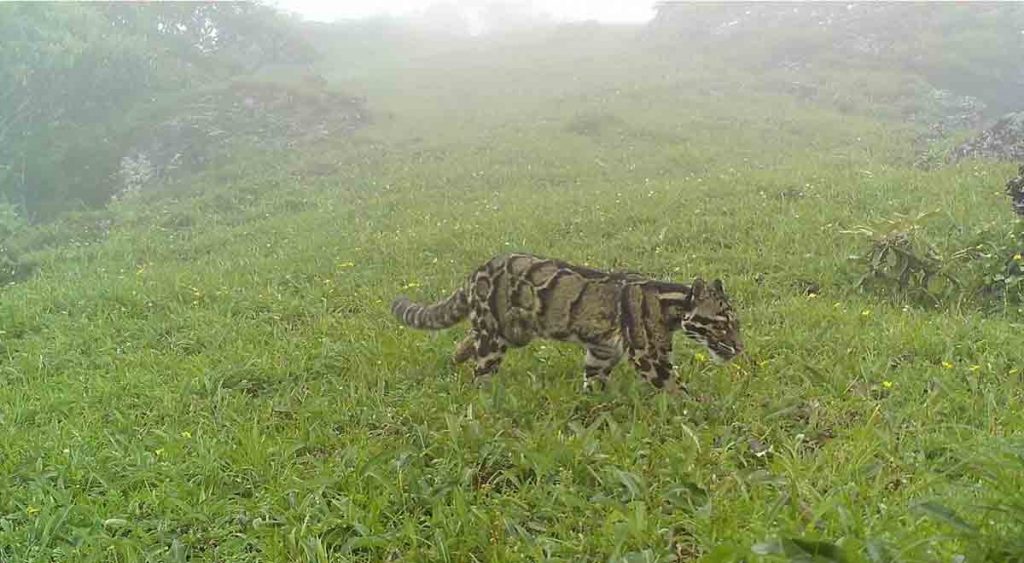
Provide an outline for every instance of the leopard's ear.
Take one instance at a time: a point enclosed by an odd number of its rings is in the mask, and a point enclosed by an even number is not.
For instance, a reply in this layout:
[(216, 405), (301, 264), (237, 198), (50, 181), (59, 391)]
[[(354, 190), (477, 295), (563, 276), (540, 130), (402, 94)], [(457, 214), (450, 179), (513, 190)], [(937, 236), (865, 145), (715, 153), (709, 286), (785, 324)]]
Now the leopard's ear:
[(703, 279), (698, 277), (693, 280), (691, 288), (691, 295), (693, 299), (701, 299), (705, 291), (705, 283)]
[(722, 296), (724, 296), (725, 292), (723, 284), (720, 279), (714, 279), (711, 284), (712, 290)]

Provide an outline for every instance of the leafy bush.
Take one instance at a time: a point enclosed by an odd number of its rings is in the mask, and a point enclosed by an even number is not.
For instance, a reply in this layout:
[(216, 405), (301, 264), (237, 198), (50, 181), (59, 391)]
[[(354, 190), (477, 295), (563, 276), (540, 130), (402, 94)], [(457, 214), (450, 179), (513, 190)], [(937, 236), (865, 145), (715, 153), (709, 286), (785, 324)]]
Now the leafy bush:
[(5, 202), (0, 202), (0, 283), (7, 283), (19, 279), (28, 273), (31, 269), (28, 263), (22, 260), (20, 252), (12, 246), (12, 239), (25, 231), (28, 225), (15, 206)]
[(967, 297), (983, 307), (990, 307), (1004, 308), (1024, 303), (1024, 232), (1024, 223), (1018, 222), (1007, 232), (990, 232), (984, 231), (976, 235), (973, 243), (955, 254), (960, 259), (966, 278), (972, 281), (966, 288)]
[(307, 75), (298, 80), (240, 79), (187, 93), (161, 104), (145, 107), (129, 120), (136, 125), (128, 138), (117, 174), (115, 197), (122, 198), (139, 192), (152, 182), (166, 179), (177, 173), (198, 171), (215, 159), (242, 145), (261, 150), (278, 150), (352, 131), (368, 121), (368, 114), (360, 99), (327, 89), (324, 80), (316, 75)]
[(47, 219), (69, 209), (101, 205), (113, 194), (116, 174), (131, 130), (140, 124), (128, 122), (134, 108), (151, 103), (165, 94), (185, 92), (277, 61), (298, 62), (312, 59), (314, 52), (292, 25), (270, 8), (252, 3), (122, 3), (80, 4), (12, 3), (0, 5), (0, 194), (32, 219)]
[(1018, 221), (1008, 230), (981, 229), (965, 239), (961, 247), (942, 252), (922, 233), (921, 224), (926, 218), (936, 215), (934, 211), (911, 217), (899, 215), (878, 227), (860, 226), (842, 232), (867, 238), (870, 244), (863, 254), (852, 257), (865, 269), (856, 286), (866, 290), (884, 293), (897, 301), (936, 306), (942, 304), (968, 305), (987, 309), (1017, 307), (1024, 302), (1024, 221)]
[(870, 246), (866, 253), (854, 258), (866, 266), (867, 271), (858, 282), (859, 287), (867, 289), (881, 289), (890, 293), (894, 298), (936, 305), (960, 288), (960, 282), (949, 273), (947, 262), (934, 246), (919, 231), (920, 222), (936, 212), (928, 212), (912, 218), (900, 215), (894, 219), (885, 221), (881, 227), (858, 226), (843, 232), (867, 237), (870, 241)]

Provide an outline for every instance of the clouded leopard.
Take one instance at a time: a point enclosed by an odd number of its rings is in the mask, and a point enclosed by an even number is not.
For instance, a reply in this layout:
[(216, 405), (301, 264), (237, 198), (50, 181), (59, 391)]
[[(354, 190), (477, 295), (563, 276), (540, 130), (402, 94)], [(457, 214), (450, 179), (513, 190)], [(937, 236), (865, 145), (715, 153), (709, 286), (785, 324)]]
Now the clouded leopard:
[(580, 343), (585, 347), (584, 389), (589, 389), (597, 382), (604, 386), (612, 369), (624, 355), (643, 377), (658, 388), (676, 389), (670, 356), (674, 331), (682, 329), (689, 338), (704, 344), (716, 360), (727, 361), (743, 351), (738, 319), (731, 307), (720, 279), (707, 284), (698, 277), (690, 286), (654, 280), (636, 273), (609, 273), (526, 254), (509, 254), (492, 258), (470, 275), (464, 286), (445, 299), (432, 305), (419, 305), (402, 296), (392, 302), (392, 313), (407, 326), (435, 330), (450, 327), (469, 316), (472, 330), (456, 348), (452, 358), (457, 364), (474, 357), (478, 378), (496, 372), (508, 348), (524, 346), (535, 337)]

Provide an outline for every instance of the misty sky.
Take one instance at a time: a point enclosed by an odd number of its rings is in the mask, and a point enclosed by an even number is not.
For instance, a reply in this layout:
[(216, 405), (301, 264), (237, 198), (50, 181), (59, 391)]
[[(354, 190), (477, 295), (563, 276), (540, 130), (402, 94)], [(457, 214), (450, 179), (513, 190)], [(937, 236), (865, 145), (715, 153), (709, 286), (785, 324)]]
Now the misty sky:
[(321, 21), (360, 18), (378, 15), (405, 16), (416, 16), (424, 14), (432, 7), (456, 8), (465, 15), (473, 27), (478, 14), (485, 10), (498, 7), (504, 12), (511, 12), (558, 21), (574, 21), (593, 20), (612, 23), (640, 23), (648, 21), (653, 15), (653, 0), (403, 0), (271, 0), (279, 8), (302, 15), (306, 19)]

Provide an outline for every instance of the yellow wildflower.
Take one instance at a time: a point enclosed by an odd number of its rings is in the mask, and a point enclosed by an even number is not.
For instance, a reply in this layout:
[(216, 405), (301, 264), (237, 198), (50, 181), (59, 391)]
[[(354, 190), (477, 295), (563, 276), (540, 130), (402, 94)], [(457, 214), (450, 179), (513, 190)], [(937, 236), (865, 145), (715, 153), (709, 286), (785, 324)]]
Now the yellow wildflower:
[(882, 383), (882, 387), (886, 389), (889, 389), (893, 387), (893, 382), (889, 380), (883, 380)]
[(951, 369), (954, 367), (952, 363), (947, 361), (942, 361), (941, 366), (946, 369)]

